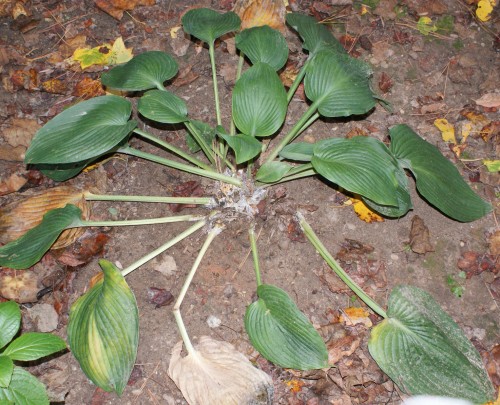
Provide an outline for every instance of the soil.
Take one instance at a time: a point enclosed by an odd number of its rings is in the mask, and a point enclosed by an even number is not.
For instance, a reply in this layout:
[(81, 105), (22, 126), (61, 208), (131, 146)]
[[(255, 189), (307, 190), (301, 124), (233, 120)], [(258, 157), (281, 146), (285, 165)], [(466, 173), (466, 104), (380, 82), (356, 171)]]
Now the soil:
[[(374, 89), (393, 106), (391, 112), (379, 105), (366, 116), (343, 120), (318, 120), (303, 136), (308, 142), (360, 132), (387, 141), (388, 127), (405, 122), (453, 162), (474, 190), (496, 207), (494, 212), (473, 223), (459, 223), (443, 215), (412, 191), (414, 209), (402, 218), (370, 223), (361, 221), (335, 186), (318, 178), (301, 179), (270, 189), (263, 211), (253, 220), (241, 215), (225, 222), (225, 228), (209, 248), (180, 309), (192, 340), (204, 335), (231, 343), (274, 378), (274, 404), (399, 404), (404, 397), (376, 365), (367, 351), (368, 330), (362, 326), (346, 326), (337, 319), (346, 308), (364, 306), (341, 284), (297, 228), (293, 216), (300, 210), (328, 249), (372, 297), (385, 308), (391, 288), (404, 283), (424, 288), (453, 317), (481, 352), (496, 384), (500, 380), (491, 360), (500, 335), (499, 312), (498, 246), (492, 246), (492, 236), (499, 230), (495, 214), (498, 209), (499, 174), (488, 172), (480, 159), (498, 159), (499, 131), (486, 138), (475, 132), (469, 136), (459, 159), (433, 123), (436, 118), (445, 118), (458, 128), (466, 120), (465, 111), (483, 114), (487, 121), (499, 121), (497, 108), (483, 108), (474, 102), (485, 94), (498, 91), (499, 73), (498, 7), (489, 23), (479, 24), (473, 17), (474, 6), (458, 0), (371, 2), (366, 15), (351, 6), (331, 6), (337, 2), (290, 2), (290, 8), (322, 18), (335, 17), (329, 26), (337, 38), (343, 39), (351, 54), (372, 64)], [(84, 33), (89, 47), (111, 42), (121, 35), (135, 55), (148, 50), (164, 50), (174, 55), (182, 71), (198, 77), (170, 87), (187, 101), (191, 116), (215, 125), (211, 74), (207, 50), (182, 36), (174, 41), (170, 30), (179, 25), (182, 13), (193, 5), (229, 11), (232, 1), (179, 1), (157, 0), (153, 6), (138, 6), (117, 20), (96, 7), (93, 1), (31, 1), (24, 3), (31, 16), (15, 21), (10, 15), (0, 18), (0, 71), (4, 88), (0, 93), (0, 121), (5, 130), (13, 118), (32, 119), (42, 124), (76, 100), (73, 88), (85, 77), (98, 79), (104, 67), (98, 65), (82, 71), (78, 66), (69, 68), (56, 58), (71, 56), (61, 48), (71, 38)], [(134, 376), (121, 397), (98, 390), (84, 375), (70, 352), (29, 369), (46, 383), (55, 400), (69, 404), (186, 404), (181, 394), (167, 374), (171, 350), (180, 337), (172, 314), (172, 300), (159, 307), (151, 301), (151, 288), (164, 289), (176, 297), (206, 235), (198, 231), (126, 277), (135, 294), (140, 312), (140, 342)], [(252, 223), (256, 228), (263, 280), (285, 290), (332, 346), (342, 337), (348, 343), (331, 369), (312, 373), (280, 369), (259, 356), (250, 344), (243, 325), (244, 310), (255, 298), (255, 279), (247, 230)], [(100, 256), (125, 267), (188, 227), (183, 223), (88, 231), (93, 238), (99, 232), (109, 237), (103, 252), (82, 267), (56, 266), (66, 274), (65, 300), (54, 294), (46, 294), (38, 302), (22, 304), (24, 330), (37, 330), (36, 320), (30, 318), (30, 307), (64, 301), (55, 332), (65, 338), (68, 306), (88, 288), (90, 278), (99, 272), (97, 260)], [(214, 182), (133, 158), (118, 156), (66, 183), (112, 194), (170, 195), (188, 181), (199, 181), (205, 195), (209, 195)], [(92, 202), (94, 219), (157, 217), (171, 215), (171, 207), (163, 204)], [(230, 94), (238, 59), (226, 41), (217, 45), (216, 57), (221, 66), (220, 83), (223, 122), (229, 123)], [(15, 172), (29, 180), (19, 191), (3, 196), (2, 204), (57, 184), (26, 170), (20, 161), (0, 160), (3, 181)], [(416, 20), (424, 14), (435, 20), (451, 15), (455, 23), (442, 37), (424, 36), (416, 28)], [(431, 251), (415, 254), (410, 245), (410, 230), (417, 215), (428, 229)], [(148, 131), (163, 136), (178, 147), (186, 148), (181, 128), (158, 128), (147, 122)], [(291, 102), (284, 130), (291, 127), (307, 105), (298, 95)], [(301, 64), (305, 60), (297, 35), (287, 29), (292, 63)], [(40, 83), (53, 78), (60, 79), (66, 89), (56, 94), (45, 91)], [(462, 262), (472, 254), (475, 261), (487, 257), (490, 265), (477, 268), (477, 263)], [(136, 139), (134, 145), (148, 152), (158, 151), (151, 145)], [(185, 208), (182, 213), (205, 213), (205, 208)], [(13, 79), (18, 70), (26, 73), (23, 81)], [(6, 150), (13, 145), (3, 138), (1, 146)], [(30, 85), (30, 68), (38, 75)], [(397, 3), (405, 15), (393, 13)], [(375, 324), (381, 319), (374, 315), (370, 318)]]

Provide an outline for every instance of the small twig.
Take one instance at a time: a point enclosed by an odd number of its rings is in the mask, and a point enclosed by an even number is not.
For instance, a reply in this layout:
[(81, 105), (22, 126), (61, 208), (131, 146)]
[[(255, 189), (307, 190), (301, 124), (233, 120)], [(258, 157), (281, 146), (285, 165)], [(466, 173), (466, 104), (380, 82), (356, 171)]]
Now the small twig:
[(150, 378), (157, 370), (160, 364), (160, 362), (159, 360), (154, 369), (149, 375), (150, 376), (145, 377), (144, 381), (139, 389), (139, 393), (136, 394), (134, 400), (137, 401), (142, 394), (142, 393)]

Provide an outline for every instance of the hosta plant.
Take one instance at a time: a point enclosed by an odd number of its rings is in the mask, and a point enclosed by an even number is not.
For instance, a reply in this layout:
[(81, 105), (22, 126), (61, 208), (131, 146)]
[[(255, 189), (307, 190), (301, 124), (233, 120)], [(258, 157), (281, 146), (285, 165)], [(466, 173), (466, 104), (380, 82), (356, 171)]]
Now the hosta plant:
[[(406, 125), (397, 125), (389, 130), (390, 145), (375, 138), (359, 136), (349, 139), (340, 136), (311, 143), (301, 142), (300, 135), (318, 119), (364, 116), (380, 102), (370, 85), (371, 70), (365, 63), (349, 56), (328, 29), (309, 16), (293, 13), (287, 15), (287, 22), (301, 37), (308, 57), (290, 88), (286, 90), (278, 75), (288, 59), (288, 46), (282, 34), (266, 26), (240, 30), (240, 19), (232, 12), (223, 14), (207, 9), (192, 9), (182, 17), (184, 31), (207, 44), (212, 70), (216, 125), (196, 120), (197, 111), (188, 111), (187, 103), (168, 88), (168, 82), (177, 74), (177, 63), (170, 55), (159, 51), (145, 52), (103, 74), (100, 80), (107, 89), (127, 96), (108, 95), (81, 102), (65, 110), (39, 130), (26, 153), (25, 162), (55, 180), (64, 181), (77, 175), (86, 167), (112, 154), (130, 155), (213, 180), (215, 193), (204, 197), (100, 195), (82, 190), (84, 200), (133, 201), (200, 204), (207, 207), (206, 214), (126, 221), (91, 221), (82, 219), (80, 208), (70, 204), (48, 212), (40, 224), (18, 239), (0, 248), (0, 265), (23, 270), (37, 262), (65, 229), (89, 226), (121, 226), (184, 221), (195, 221), (186, 230), (122, 270), (105, 260), (99, 261), (105, 276), (72, 306), (67, 334), (70, 346), (86, 375), (101, 388), (121, 394), (131, 372), (138, 344), (138, 311), (134, 296), (123, 277), (181, 240), (203, 228), (208, 234), (174, 307), (174, 313), (188, 356), (190, 367), (208, 361), (191, 342), (182, 320), (180, 307), (190, 283), (209, 245), (224, 228), (227, 211), (251, 217), (270, 186), (310, 176), (322, 177), (348, 194), (358, 196), (373, 210), (387, 217), (402, 217), (412, 208), (408, 173), (412, 174), (420, 195), (445, 215), (459, 221), (473, 221), (489, 213), (491, 206), (474, 193), (453, 165), (435, 148)], [(247, 307), (245, 326), (251, 342), (264, 357), (285, 368), (313, 369), (329, 367), (326, 347), (318, 333), (285, 292), (276, 286), (262, 283), (255, 238), (251, 228), (249, 233), (254, 259), (258, 300)], [(381, 343), (400, 325), (405, 325), (404, 315), (421, 322), (424, 330), (433, 333), (437, 323), (419, 319), (425, 311), (415, 310), (425, 305), (435, 307), (425, 294), (403, 288), (391, 294), (388, 315), (356, 288), (371, 308), (387, 320), (374, 329), (370, 350), (382, 368), (408, 393), (427, 393), (420, 383), (406, 382), (389, 364), (400, 370), (415, 360), (402, 350), (393, 350)], [(236, 82), (232, 91), (232, 117), (222, 117), (220, 106), (214, 46), (219, 37), (236, 32), (235, 42), (240, 54)], [(148, 132), (141, 118), (161, 124), (184, 126), (186, 130), (186, 148), (180, 148)], [(301, 82), (309, 102), (299, 119), (291, 126), (285, 124), (289, 104)], [(143, 139), (173, 155), (167, 158), (135, 148), (129, 141), (133, 138)], [(454, 353), (466, 351), (464, 358), (482, 370), (475, 355), (470, 354), (471, 346), (461, 338), (453, 346)], [(186, 391), (178, 364), (170, 364), (170, 374), (193, 404), (197, 402)], [(398, 311), (411, 300), (415, 304), (411, 313), (400, 315)], [(426, 369), (444, 370), (438, 359), (435, 363), (425, 360)], [(398, 339), (412, 337), (411, 329), (402, 326)], [(423, 345), (417, 354), (426, 357), (432, 348)], [(449, 394), (447, 389), (431, 388), (431, 394)], [(451, 321), (439, 312), (438, 321), (449, 326)], [(447, 350), (449, 341), (443, 340), (438, 349)], [(477, 386), (478, 380), (470, 377), (470, 384)], [(137, 101), (135, 110), (131, 101), (134, 97)]]

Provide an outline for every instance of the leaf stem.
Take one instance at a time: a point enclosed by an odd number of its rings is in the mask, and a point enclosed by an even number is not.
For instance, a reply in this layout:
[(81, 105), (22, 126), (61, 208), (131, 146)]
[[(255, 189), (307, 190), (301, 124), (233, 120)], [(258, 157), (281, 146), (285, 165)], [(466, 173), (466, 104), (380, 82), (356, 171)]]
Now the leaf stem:
[(208, 221), (205, 219), (196, 223), (186, 230), (167, 242), (163, 245), (144, 256), (140, 259), (121, 271), (122, 276), (126, 276), (127, 275), (142, 265), (176, 244), (180, 241), (193, 233), (204, 226)]
[(260, 271), (259, 258), (255, 235), (254, 228), (252, 225), (249, 230), (249, 236), (251, 247), (254, 266), (255, 273), (256, 277), (257, 286), (261, 286), (261, 276)]
[[(185, 121), (184, 124), (199, 145), (202, 150), (212, 164), (214, 164), (215, 160), (214, 152), (212, 150), (207, 144), (204, 139), (203, 137), (197, 129), (190, 121)], [(214, 171), (213, 170), (212, 167), (210, 170)]]
[(133, 131), (140, 136), (151, 141), (174, 153), (193, 164), (205, 170), (214, 171), (212, 167), (202, 162), (193, 156), (190, 155), (178, 148), (138, 128)]
[(242, 181), (238, 178), (225, 175), (220, 173), (209, 171), (196, 167), (191, 166), (171, 160), (133, 148), (128, 145), (118, 148), (117, 152), (126, 154), (138, 157), (158, 163), (170, 167), (197, 175), (213, 179), (240, 187), (242, 186)]
[(204, 205), (213, 205), (216, 201), (211, 197), (176, 197), (154, 196), (142, 196), (120, 195), (98, 195), (87, 192), (83, 194), (86, 201), (113, 201), (136, 202), (161, 203), (189, 204)]
[(298, 213), (296, 215), (303, 231), (311, 243), (327, 263), (332, 269), (362, 301), (376, 313), (384, 318), (388, 318), (386, 312), (373, 300), (357, 285), (341, 267), (338, 263), (330, 254), (306, 221), (302, 214)]
[(208, 248), (215, 237), (221, 232), (222, 228), (219, 226), (215, 226), (208, 234), (206, 239), (189, 273), (186, 278), (173, 309), (173, 313), (184, 344), (188, 354), (195, 354), (194, 348), (190, 340), (180, 312), (180, 307), (195, 274)]
[(287, 176), (274, 183), (267, 183), (259, 186), (264, 188), (289, 181), (290, 181), (311, 176), (317, 175), (316, 171), (312, 169), (308, 170), (306, 170), (302, 172), (295, 174), (296, 175)]
[(289, 103), (293, 97), (295, 93), (306, 73), (306, 71), (307, 67), (310, 62), (311, 59), (307, 59), (303, 66), (296, 77), (290, 88), (287, 94), (287, 102)]
[(102, 221), (81, 221), (81, 226), (89, 227), (106, 226), (112, 227), (115, 226), (130, 226), (145, 225), (158, 224), (179, 222), (188, 221), (197, 221), (202, 220), (206, 217), (202, 216), (190, 215), (184, 215), (182, 216), (175, 216), (145, 219), (129, 220)]
[(218, 85), (216, 72), (215, 57), (215, 42), (213, 41), (208, 44), (209, 46), (209, 51), (211, 67), (212, 72), (213, 84), (215, 104), (216, 113), (217, 125), (222, 125), (221, 119), (220, 106), (219, 100)]

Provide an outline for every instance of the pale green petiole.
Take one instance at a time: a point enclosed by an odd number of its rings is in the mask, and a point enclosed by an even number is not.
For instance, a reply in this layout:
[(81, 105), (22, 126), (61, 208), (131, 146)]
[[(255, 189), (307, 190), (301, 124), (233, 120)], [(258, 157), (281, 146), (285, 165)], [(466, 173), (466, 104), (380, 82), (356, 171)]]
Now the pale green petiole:
[(222, 125), (220, 107), (218, 88), (218, 84), (217, 80), (215, 60), (215, 51), (214, 40), (208, 44), (209, 46), (209, 53), (211, 65), (213, 84), (215, 104), (216, 113), (217, 125)]
[(204, 153), (213, 165), (215, 161), (214, 153), (211, 148), (207, 145), (205, 141), (199, 132), (196, 128), (190, 121), (185, 121), (184, 124), (196, 141)]
[(362, 301), (376, 313), (382, 317), (387, 318), (386, 312), (373, 300), (355, 283), (330, 254), (306, 221), (302, 214), (297, 213), (296, 216), (303, 231), (309, 240), (323, 258), (332, 269)]
[(145, 225), (158, 224), (179, 222), (190, 221), (197, 221), (201, 220), (205, 218), (204, 216), (190, 215), (183, 215), (181, 216), (176, 216), (153, 218), (146, 219), (126, 220), (97, 221), (90, 221), (82, 220), (78, 226), (87, 227), (110, 226), (108, 227), (119, 226), (132, 226)]
[(173, 313), (185, 347), (188, 354), (194, 355), (196, 353), (190, 340), (180, 312), (180, 307), (195, 274), (208, 248), (215, 237), (221, 232), (222, 228), (215, 226), (208, 234), (206, 239), (183, 285), (173, 309)]
[(257, 286), (261, 286), (261, 279), (260, 268), (258, 252), (256, 241), (255, 234), (253, 226), (249, 229), (249, 236), (251, 247), (254, 266), (255, 273), (256, 277)]
[(178, 204), (214, 205), (215, 201), (212, 197), (177, 197), (155, 196), (144, 196), (122, 195), (98, 195), (87, 192), (83, 194), (86, 201), (111, 201), (134, 202), (159, 203)]
[(307, 67), (310, 62), (311, 59), (307, 59), (307, 60), (299, 72), (288, 92), (287, 95), (287, 99), (288, 103), (290, 102), (306, 73), (306, 71)]

